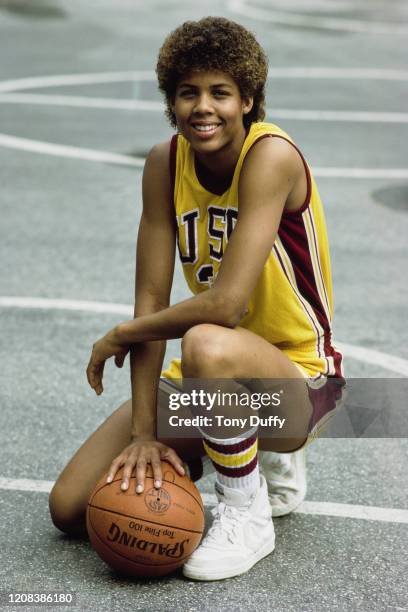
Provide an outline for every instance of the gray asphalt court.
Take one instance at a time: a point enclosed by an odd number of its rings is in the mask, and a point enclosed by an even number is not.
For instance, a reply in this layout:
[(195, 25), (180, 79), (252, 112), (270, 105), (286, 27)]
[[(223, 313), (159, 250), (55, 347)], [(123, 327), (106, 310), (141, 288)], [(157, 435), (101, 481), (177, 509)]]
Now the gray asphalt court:
[[(0, 403), (0, 503), (2, 519), (0, 557), (0, 606), (8, 610), (143, 610), (321, 612), (408, 610), (407, 574), (408, 516), (407, 438), (322, 438), (307, 448), (308, 488), (306, 500), (295, 514), (275, 520), (277, 549), (243, 576), (219, 582), (198, 584), (184, 579), (180, 573), (159, 579), (128, 579), (117, 575), (99, 559), (87, 540), (67, 538), (55, 529), (48, 514), (47, 492), (74, 451), (113, 410), (130, 396), (129, 375), (109, 362), (105, 370), (105, 393), (98, 399), (87, 384), (85, 372), (93, 342), (132, 313), (136, 234), (141, 211), (141, 181), (143, 161), (153, 144), (170, 137), (154, 75), (157, 52), (167, 34), (185, 20), (220, 14), (251, 28), (268, 54), (270, 65), (267, 102), (268, 117), (292, 135), (312, 166), (325, 207), (332, 257), (335, 308), (334, 327), (336, 341), (344, 352), (346, 375), (351, 378), (399, 379), (408, 377), (407, 288), (408, 182), (407, 149), (408, 125), (408, 71), (405, 40), (408, 32), (408, 6), (403, 1), (335, 0), (229, 0), (223, 5), (211, 0), (202, 5), (180, 0), (142, 2), (138, 0), (0, 0)], [(21, 592), (75, 593), (73, 605), (11, 605), (6, 594)], [(189, 295), (178, 266), (172, 296), (173, 303)], [(199, 483), (208, 514), (214, 498), (210, 476)], [(179, 353), (179, 341), (169, 341), (166, 361)]]

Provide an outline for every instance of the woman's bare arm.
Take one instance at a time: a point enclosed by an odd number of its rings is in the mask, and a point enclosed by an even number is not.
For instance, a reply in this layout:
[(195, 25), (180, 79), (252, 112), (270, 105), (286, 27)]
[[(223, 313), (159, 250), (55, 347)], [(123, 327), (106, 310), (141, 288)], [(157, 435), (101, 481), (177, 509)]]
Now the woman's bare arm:
[[(169, 170), (169, 142), (155, 145), (147, 158), (143, 175), (143, 208), (138, 235), (136, 255), (135, 301), (134, 316), (138, 318), (157, 313), (168, 307), (174, 271), (175, 243), (175, 228), (174, 211), (172, 206)], [(130, 349), (130, 357), (132, 392), (132, 437), (147, 434), (155, 435), (156, 424), (155, 420), (158, 385), (165, 351), (166, 342), (162, 340), (155, 342), (142, 342), (132, 345)]]

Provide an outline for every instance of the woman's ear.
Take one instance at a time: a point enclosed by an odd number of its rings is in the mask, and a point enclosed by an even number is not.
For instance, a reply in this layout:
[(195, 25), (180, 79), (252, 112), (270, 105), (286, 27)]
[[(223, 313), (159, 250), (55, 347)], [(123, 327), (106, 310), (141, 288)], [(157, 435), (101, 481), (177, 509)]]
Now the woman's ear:
[(250, 97), (243, 98), (242, 103), (243, 114), (248, 114), (252, 109), (253, 108), (254, 100), (252, 96)]

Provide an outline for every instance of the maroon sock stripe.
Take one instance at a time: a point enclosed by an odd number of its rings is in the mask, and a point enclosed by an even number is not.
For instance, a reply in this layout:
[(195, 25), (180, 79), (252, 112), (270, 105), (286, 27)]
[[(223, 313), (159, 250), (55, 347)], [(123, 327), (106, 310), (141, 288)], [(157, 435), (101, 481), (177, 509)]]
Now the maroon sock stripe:
[(250, 448), (257, 440), (257, 436), (253, 436), (237, 443), (229, 445), (218, 444), (204, 437), (205, 442), (212, 450), (228, 455), (237, 454)]
[(214, 462), (213, 463), (216, 471), (223, 475), (233, 478), (237, 478), (241, 477), (246, 476), (252, 472), (256, 468), (258, 461), (258, 457), (256, 454), (251, 462), (242, 467), (228, 467), (222, 466)]

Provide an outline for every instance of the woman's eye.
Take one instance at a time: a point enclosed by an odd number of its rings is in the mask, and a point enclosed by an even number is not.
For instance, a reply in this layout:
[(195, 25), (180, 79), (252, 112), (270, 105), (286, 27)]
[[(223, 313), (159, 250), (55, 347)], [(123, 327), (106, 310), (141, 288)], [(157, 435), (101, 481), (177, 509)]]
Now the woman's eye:
[(216, 90), (215, 92), (214, 90), (214, 95), (219, 96), (219, 97), (228, 95), (227, 92), (220, 90)]

